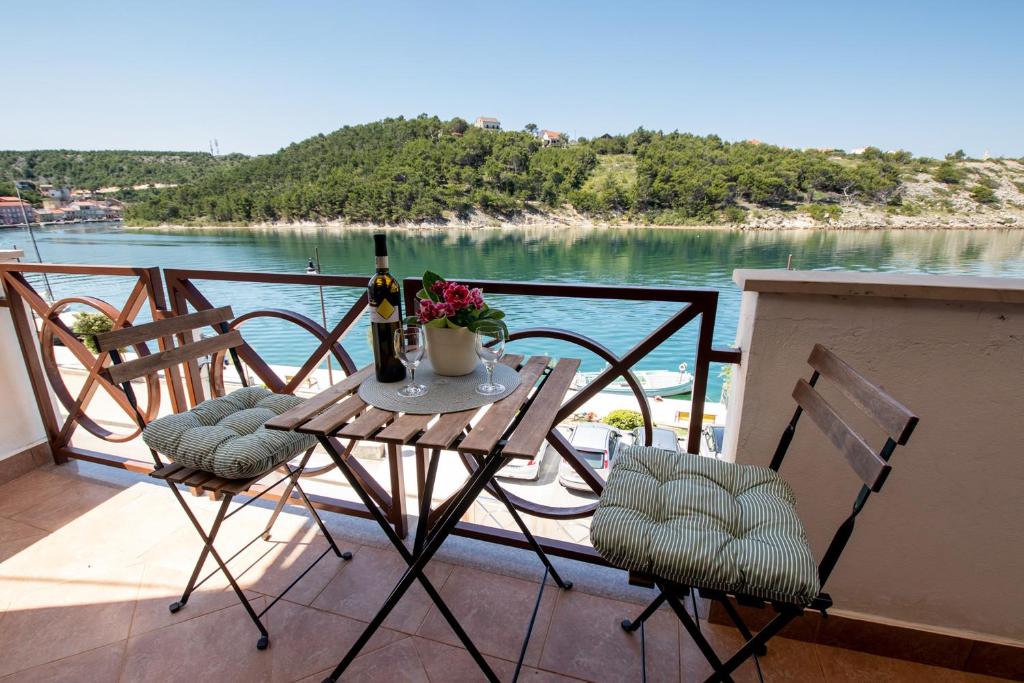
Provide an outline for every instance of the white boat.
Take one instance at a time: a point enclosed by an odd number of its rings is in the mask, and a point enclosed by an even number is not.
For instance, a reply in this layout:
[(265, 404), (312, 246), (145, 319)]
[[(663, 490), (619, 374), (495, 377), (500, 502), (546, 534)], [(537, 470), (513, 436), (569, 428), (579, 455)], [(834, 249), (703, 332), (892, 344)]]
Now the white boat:
[[(660, 370), (649, 370), (633, 371), (646, 396), (653, 396), (668, 397), (691, 392), (693, 380), (692, 374), (688, 372), (686, 363), (680, 363), (678, 371)], [(578, 390), (582, 389), (608, 368), (607, 364), (600, 372), (581, 372), (576, 374), (572, 384), (572, 388)], [(623, 394), (632, 394), (633, 390), (623, 377), (618, 377), (601, 390), (605, 392)]]

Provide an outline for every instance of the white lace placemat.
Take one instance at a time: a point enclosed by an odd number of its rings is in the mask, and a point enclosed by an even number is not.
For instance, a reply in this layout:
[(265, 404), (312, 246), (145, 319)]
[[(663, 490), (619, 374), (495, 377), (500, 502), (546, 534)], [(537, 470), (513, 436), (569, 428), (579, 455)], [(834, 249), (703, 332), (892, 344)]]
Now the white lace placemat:
[(518, 373), (508, 366), (498, 363), (494, 370), (494, 381), (505, 386), (504, 393), (493, 395), (483, 395), (476, 392), (476, 387), (486, 381), (487, 375), (485, 368), (480, 363), (473, 372), (463, 376), (453, 377), (436, 375), (428, 359), (424, 359), (415, 373), (416, 383), (426, 385), (428, 389), (425, 395), (417, 397), (401, 397), (396, 392), (408, 383), (408, 379), (391, 383), (380, 383), (372, 376), (362, 382), (358, 394), (366, 403), (382, 410), (419, 414), (435, 414), (455, 412), (481, 407), (497, 401), (511, 394), (521, 383)]

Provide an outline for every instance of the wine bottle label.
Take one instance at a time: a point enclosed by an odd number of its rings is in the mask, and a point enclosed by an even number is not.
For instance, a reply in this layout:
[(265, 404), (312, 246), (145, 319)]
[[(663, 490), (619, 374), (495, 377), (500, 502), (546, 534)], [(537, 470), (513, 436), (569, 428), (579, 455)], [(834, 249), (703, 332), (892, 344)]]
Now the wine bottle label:
[(379, 305), (370, 307), (371, 317), (371, 323), (388, 323), (399, 322), (399, 314), (398, 309), (386, 300), (383, 300)]

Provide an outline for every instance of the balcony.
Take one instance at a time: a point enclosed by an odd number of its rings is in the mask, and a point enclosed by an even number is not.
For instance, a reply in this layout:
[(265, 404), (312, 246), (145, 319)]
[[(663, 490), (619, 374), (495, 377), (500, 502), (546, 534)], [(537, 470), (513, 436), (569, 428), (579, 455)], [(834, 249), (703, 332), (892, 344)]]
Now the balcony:
[[(891, 485), (860, 522), (831, 588), (837, 606), (826, 620), (808, 613), (770, 643), (760, 667), (766, 680), (984, 680), (984, 675), (1022, 678), (1022, 633), (1017, 583), (1024, 570), (1019, 538), (1019, 382), (1024, 375), (1024, 282), (983, 278), (737, 271), (735, 280), (745, 290), (736, 350), (709, 343), (714, 324), (714, 294), (662, 293), (674, 307), (664, 335), (651, 344), (667, 344), (672, 334), (693, 323), (695, 397), (685, 409), (687, 420), (682, 443), (698, 448), (711, 363), (734, 364), (724, 458), (766, 465), (792, 409), (789, 394), (813, 342), (823, 342), (875, 378), (921, 414), (922, 427), (895, 462)], [(405, 563), (321, 455), (322, 472), (307, 481), (317, 507), (340, 544), (355, 552), (350, 564), (324, 560), (267, 616), (274, 639), (268, 651), (253, 648), (253, 627), (223, 580), (214, 578), (173, 615), (166, 608), (179, 594), (202, 544), (163, 485), (147, 476), (146, 453), (113, 394), (83, 391), (90, 379), (86, 366), (49, 362), (60, 313), (33, 299), (31, 266), (10, 267), (27, 290), (5, 279), (5, 307), (0, 309), (0, 390), (7, 399), (0, 429), (0, 675), (12, 680), (322, 680), (390, 592)], [(627, 635), (617, 625), (652, 599), (651, 590), (628, 585), (625, 572), (604, 565), (589, 546), (588, 516), (553, 514), (526, 517), (561, 572), (574, 580), (573, 591), (545, 591), (522, 673), (537, 680), (641, 680), (640, 637)], [(542, 573), (536, 558), (487, 496), (471, 510), (430, 567), (431, 578), (502, 680), (510, 680)], [(342, 680), (479, 680), (479, 671), (419, 587), (402, 602)], [(796, 439), (783, 475), (795, 486), (799, 508), (817, 552), (849, 503), (851, 483), (820, 435), (809, 432)], [(269, 544), (256, 544), (235, 560), (243, 587), (256, 603), (266, 604), (327, 546), (300, 508), (287, 507)], [(218, 278), (243, 284), (277, 276), (135, 269), (81, 271), (82, 295), (88, 295), (87, 275), (127, 278), (133, 298), (117, 311), (165, 311), (225, 304), (202, 297), (201, 280)], [(711, 671), (698, 650), (668, 609), (661, 609), (645, 627), (646, 673), (651, 681), (701, 679)], [(230, 390), (238, 374), (197, 369), (184, 375), (180, 395), (165, 377), (146, 395), (163, 415), (201, 400), (211, 379)], [(225, 527), (225, 546), (239, 544), (263, 527), (273, 508), (273, 491)], [(702, 630), (723, 653), (742, 641), (711, 606), (696, 602)], [(304, 391), (302, 374), (280, 376), (254, 353), (243, 355), (245, 370), (276, 389)], [(358, 287), (362, 278), (280, 276), (296, 286)], [(394, 473), (368, 449), (359, 459), (368, 473), (395, 492)], [(417, 471), (411, 453), (398, 473), (407, 493), (405, 510), (416, 510)], [(319, 329), (325, 351), (359, 315), (347, 313), (333, 330)], [(546, 296), (544, 290), (507, 283), (509, 296)], [(85, 409), (75, 416), (58, 394), (61, 386)], [(212, 519), (215, 502), (194, 498), (204, 520)], [(737, 672), (737, 680), (758, 680), (750, 661)], [(452, 462), (442, 477), (456, 481), (465, 471)], [(56, 347), (54, 362), (73, 354), (72, 344)], [(344, 354), (335, 355), (334, 373), (347, 372)], [(523, 494), (530, 514), (530, 487), (508, 489)], [(589, 292), (590, 295), (635, 297), (635, 293)]]

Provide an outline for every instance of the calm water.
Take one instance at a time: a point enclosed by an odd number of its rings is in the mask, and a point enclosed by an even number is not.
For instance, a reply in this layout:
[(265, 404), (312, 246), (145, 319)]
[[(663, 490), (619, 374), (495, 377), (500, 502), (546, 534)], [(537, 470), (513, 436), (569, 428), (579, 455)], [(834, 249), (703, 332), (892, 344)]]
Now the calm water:
[[(789, 253), (799, 269), (837, 269), (1024, 277), (1024, 231), (763, 232), (687, 231), (652, 229), (591, 231), (558, 227), (547, 229), (408, 232), (393, 232), (389, 238), (392, 270), (399, 277), (421, 274), (426, 267), (450, 278), (471, 278), (715, 288), (721, 292), (715, 342), (728, 345), (735, 337), (740, 295), (731, 279), (734, 268), (784, 268)], [(318, 245), (325, 274), (370, 274), (373, 262), (369, 231), (287, 230), (187, 230), (164, 233), (139, 232), (113, 225), (96, 224), (85, 227), (51, 227), (36, 232), (43, 260), (55, 262), (304, 273), (306, 260)], [(664, 304), (490, 297), (489, 302), (506, 310), (511, 327), (556, 326), (583, 332), (622, 354), (675, 310)], [(319, 321), (320, 309), (316, 287), (199, 282), (199, 286), (215, 305), (231, 304), (237, 314), (257, 308), (277, 307), (297, 310)], [(244, 325), (247, 340), (271, 363), (298, 365), (316, 346), (306, 332), (277, 320), (257, 320)], [(87, 293), (121, 306), (131, 285), (127, 278), (98, 278), (90, 276), (50, 276), (56, 297)], [(681, 362), (693, 363), (696, 327), (693, 323), (637, 366), (651, 369), (674, 368)], [(546, 340), (515, 342), (515, 351), (575, 355), (584, 359), (584, 369), (598, 370), (604, 362), (577, 348)], [(359, 365), (370, 360), (365, 317), (343, 343)], [(326, 291), (329, 327), (346, 311), (359, 292), (340, 289)], [(33, 259), (26, 230), (0, 230), (0, 247), (19, 246)], [(721, 388), (717, 369), (713, 369), (709, 398), (717, 399)]]

